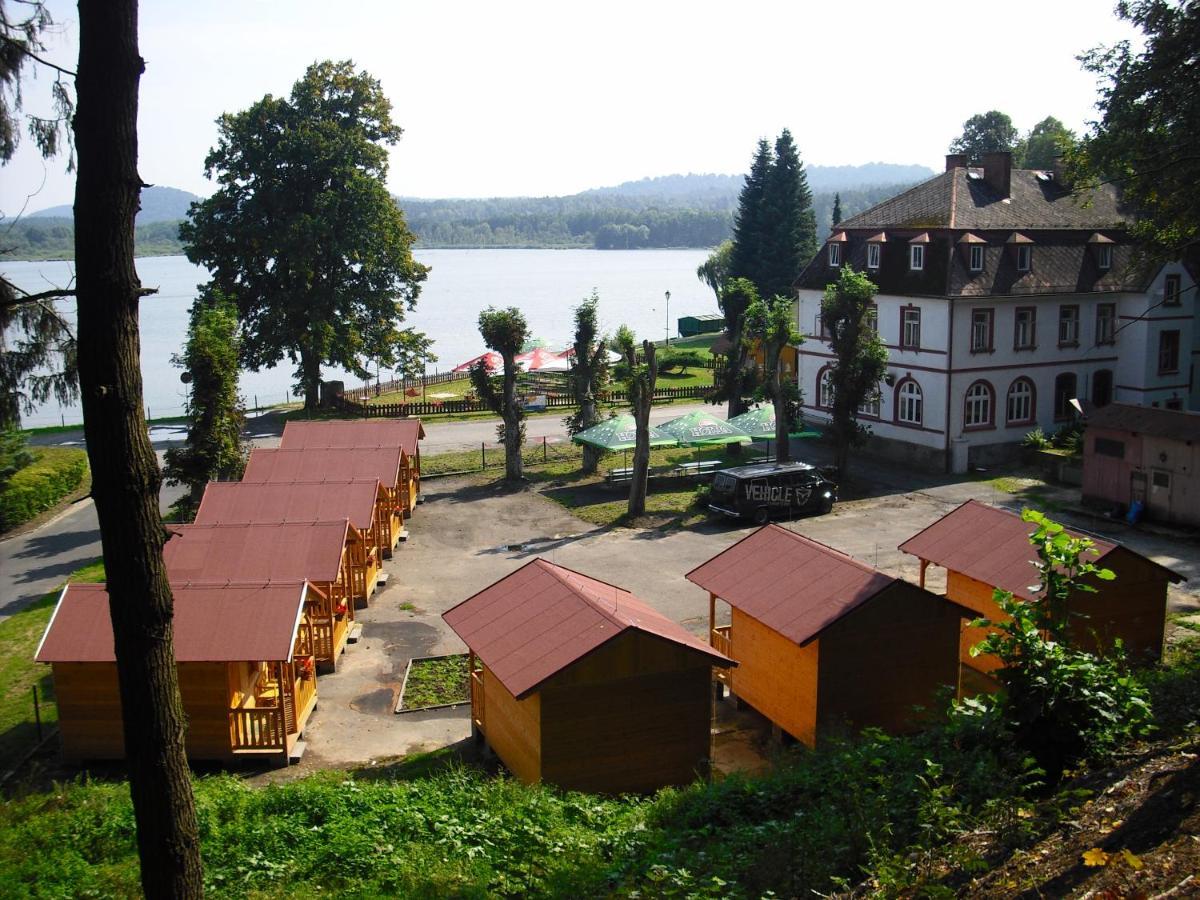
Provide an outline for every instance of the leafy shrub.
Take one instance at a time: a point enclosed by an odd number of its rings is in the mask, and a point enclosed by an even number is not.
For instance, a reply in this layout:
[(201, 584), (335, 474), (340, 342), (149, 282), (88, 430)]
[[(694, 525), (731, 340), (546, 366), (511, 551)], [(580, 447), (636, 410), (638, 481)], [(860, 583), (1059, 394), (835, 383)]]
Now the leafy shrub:
[(678, 370), (685, 374), (688, 368), (699, 368), (705, 366), (705, 359), (703, 355), (695, 351), (683, 350), (665, 350), (656, 356), (660, 373), (666, 373)]
[(27, 438), (23, 433), (15, 429), (0, 431), (0, 491), (17, 471), (30, 465), (34, 460), (34, 456), (27, 446)]
[(70, 448), (40, 448), (34, 452), (35, 461), (15, 472), (0, 490), (0, 532), (7, 531), (31, 519), (39, 513), (52, 507), (64, 497), (80, 487), (88, 472), (87, 454), (82, 450)]
[(1033, 449), (1045, 449), (1050, 446), (1050, 440), (1045, 434), (1039, 425), (1023, 437), (1022, 446)]
[(1081, 425), (1069, 425), (1058, 429), (1050, 440), (1051, 446), (1066, 451), (1075, 456), (1082, 454), (1083, 446), (1083, 430)]

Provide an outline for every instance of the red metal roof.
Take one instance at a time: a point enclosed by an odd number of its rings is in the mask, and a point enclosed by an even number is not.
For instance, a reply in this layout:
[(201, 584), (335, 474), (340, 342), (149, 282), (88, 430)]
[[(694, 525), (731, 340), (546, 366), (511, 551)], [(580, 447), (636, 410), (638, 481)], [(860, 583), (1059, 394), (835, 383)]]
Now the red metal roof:
[(338, 577), (349, 525), (347, 520), (289, 524), (259, 524), (170, 526), (178, 534), (164, 545), (163, 558), (171, 581), (182, 583), (260, 582), (270, 580), (328, 582)]
[(425, 437), (420, 418), (400, 419), (289, 421), (285, 425), (281, 440), (280, 447), (286, 449), (310, 449), (400, 447), (411, 457), (417, 454), (419, 440)]
[(272, 482), (277, 483), (361, 480), (377, 480), (389, 489), (395, 488), (399, 482), (402, 450), (398, 447), (378, 447), (373, 448), (309, 449), (274, 449), (260, 448), (252, 450), (243, 478), (243, 482), (254, 483)]
[(761, 528), (687, 574), (688, 579), (797, 644), (809, 641), (834, 622), (897, 581), (841, 552), (774, 524)]
[(358, 530), (367, 530), (372, 526), (375, 504), (379, 490), (379, 481), (344, 481), (271, 483), (211, 482), (207, 486), (195, 518), (196, 525), (292, 523), (347, 518)]
[[(900, 550), (962, 574), (990, 586), (1013, 592), (1016, 597), (1028, 600), (1038, 600), (1037, 592), (1028, 590), (1037, 583), (1036, 554), (1028, 539), (1035, 526), (1022, 520), (1019, 515), (972, 500), (968, 500), (899, 546)], [(1092, 540), (1099, 555), (1092, 560), (1099, 562), (1120, 545), (1103, 539), (1067, 529), (1073, 537), (1087, 537)], [(1160, 565), (1173, 581), (1183, 581), (1183, 577)]]
[[(297, 630), (309, 585), (300, 581), (194, 587), (172, 583), (174, 613), (173, 622), (175, 657), (180, 662), (290, 661)], [(107, 586), (96, 584), (76, 584), (65, 587), (34, 658), (39, 662), (112, 662), (115, 658)]]
[(721, 667), (736, 664), (626, 590), (538, 558), (442, 614), (445, 620), (514, 697), (521, 697), (536, 689), (540, 684), (620, 634), (634, 628), (702, 654)]

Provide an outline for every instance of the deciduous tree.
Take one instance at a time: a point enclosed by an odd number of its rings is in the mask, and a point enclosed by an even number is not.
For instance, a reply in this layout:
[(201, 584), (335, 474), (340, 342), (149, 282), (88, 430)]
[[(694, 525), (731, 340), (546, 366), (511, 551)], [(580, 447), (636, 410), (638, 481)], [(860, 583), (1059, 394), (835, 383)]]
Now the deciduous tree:
[(781, 462), (790, 461), (790, 445), (789, 434), (793, 425), (794, 413), (789, 402), (795, 393), (788, 390), (783, 377), (783, 351), (786, 347), (799, 345), (803, 339), (794, 322), (793, 301), (787, 296), (778, 295), (769, 299), (753, 297), (745, 313), (746, 337), (756, 341), (763, 350), (766, 379), (764, 387), (774, 406), (776, 425), (776, 459)]
[(219, 142), (206, 158), (206, 173), (220, 184), (213, 196), (192, 206), (191, 219), (181, 229), (188, 258), (212, 271), (214, 285), (237, 303), (243, 326), (242, 363), (255, 370), (288, 359), (297, 364), (296, 375), (308, 410), (317, 406), (322, 365), (338, 365), (366, 379), (368, 360), (391, 368), (404, 338), (399, 326), (406, 310), (413, 309), (428, 268), (415, 262), (410, 251), (414, 238), (386, 187), (388, 165), (387, 146), (397, 143), (402, 130), (391, 121), (391, 105), (376, 79), (346, 61), (313, 64), (286, 99), (268, 95), (243, 112), (223, 115), (218, 122)]
[(962, 134), (951, 142), (949, 152), (967, 155), (969, 163), (976, 165), (980, 163), (984, 154), (990, 152), (1011, 151), (1016, 147), (1019, 134), (1008, 115), (995, 109), (986, 113), (974, 115), (964, 122)]
[(649, 416), (656, 384), (657, 374), (656, 346), (650, 340), (643, 340), (639, 360), (634, 333), (626, 326), (622, 325), (616, 336), (616, 342), (623, 356), (627, 370), (626, 387), (630, 405), (635, 421), (635, 445), (627, 511), (628, 518), (635, 518), (645, 514), (650, 455), (649, 434)]
[[(569, 377), (573, 396), (577, 405), (576, 412), (565, 420), (569, 435), (575, 435), (599, 423), (596, 398), (604, 388), (608, 375), (608, 358), (604, 340), (599, 330), (598, 295), (594, 290), (591, 296), (583, 300), (575, 310), (575, 330), (573, 362)], [(597, 448), (584, 445), (582, 472), (592, 473), (596, 471), (601, 453)]]
[(830, 344), (835, 357), (831, 370), (833, 393), (832, 426), (835, 445), (835, 464), (841, 478), (846, 476), (850, 448), (859, 444), (865, 439), (867, 431), (856, 421), (858, 408), (878, 390), (887, 366), (887, 351), (870, 321), (869, 313), (876, 290), (874, 283), (864, 274), (856, 271), (849, 265), (842, 265), (837, 281), (826, 288), (822, 304), (822, 316), (831, 333)]
[(728, 358), (721, 385), (715, 393), (715, 398), (728, 400), (728, 417), (732, 418), (746, 410), (745, 398), (751, 388), (751, 380), (747, 365), (747, 346), (745, 341), (744, 314), (751, 302), (759, 295), (751, 279), (734, 277), (727, 280), (720, 296), (720, 307), (727, 323), (730, 346)]
[(716, 247), (698, 267), (696, 273), (698, 278), (712, 289), (719, 303), (723, 286), (730, 275), (733, 244), (732, 240), (726, 240)]
[(1014, 152), (1014, 163), (1024, 169), (1049, 169), (1053, 167), (1057, 159), (1074, 146), (1075, 136), (1057, 117), (1049, 116), (1033, 127)]
[(479, 314), (478, 325), (486, 346), (501, 355), (503, 362), (503, 374), (498, 377), (490, 375), (485, 360), (480, 360), (470, 371), (472, 386), (481, 399), (503, 418), (499, 430), (505, 449), (505, 479), (513, 483), (523, 478), (522, 450), (524, 435), (524, 410), (517, 392), (517, 364), (515, 358), (521, 351), (529, 335), (528, 325), (521, 311), (514, 307), (499, 310), (489, 306)]
[(139, 283), (134, 264), (134, 222), (141, 184), (137, 168), (138, 87), (143, 65), (138, 49), (136, 0), (81, 0), (79, 7), (79, 55), (75, 125), (78, 160), (75, 201), (79, 373), (87, 448), (105, 565), (128, 768), (144, 894), (149, 897), (200, 897), (203, 889), (197, 823), (184, 742), (186, 724), (181, 705), (173, 647), (173, 602), (162, 555), (165, 534), (159, 510), (160, 475), (144, 417), (138, 329)]

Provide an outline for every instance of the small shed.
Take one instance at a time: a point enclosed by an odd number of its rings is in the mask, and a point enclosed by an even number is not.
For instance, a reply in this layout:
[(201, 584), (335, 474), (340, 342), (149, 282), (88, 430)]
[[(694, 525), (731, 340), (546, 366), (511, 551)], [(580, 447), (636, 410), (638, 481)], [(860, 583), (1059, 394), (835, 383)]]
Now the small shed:
[(285, 425), (279, 446), (284, 449), (316, 449), (399, 448), (402, 453), (400, 466), (401, 474), (399, 484), (405, 516), (411, 515), (420, 499), (420, 456), (419, 441), (425, 437), (420, 418), (379, 418), (381, 419), (346, 420), (289, 421)]
[(259, 448), (252, 450), (242, 479), (243, 483), (281, 483), (288, 484), (314, 482), (376, 481), (383, 488), (377, 503), (377, 514), (384, 555), (390, 557), (397, 543), (406, 538), (404, 489), (405, 479), (402, 468), (403, 451), (397, 447), (336, 449), (295, 449)]
[[(247, 584), (191, 585), (174, 581), (171, 586), (174, 600), (174, 646), (183, 709), (187, 721), (186, 748), (190, 759), (229, 762), (247, 758), (270, 760), (284, 766), (298, 751), (297, 743), (317, 700), (316, 679), (295, 648), (304, 607), (321, 600), (315, 587), (302, 581)], [(94, 759), (119, 759), (125, 756), (121, 707), (107, 589), (104, 585), (74, 584), (64, 588), (34, 659), (52, 667), (64, 758), (72, 762)]]
[(1103, 407), (1088, 409), (1084, 442), (1082, 494), (1085, 501), (1127, 508), (1134, 502), (1141, 503), (1148, 516), (1161, 521), (1195, 526), (1200, 525), (1200, 413), (1117, 403), (1112, 403)]
[(195, 525), (302, 524), (346, 518), (353, 527), (348, 552), (351, 596), (365, 603), (377, 587), (381, 571), (382, 543), (382, 524), (376, 514), (385, 500), (378, 480), (280, 483), (212, 482), (207, 485), (194, 521)]
[(682, 337), (691, 337), (699, 334), (716, 333), (721, 332), (725, 326), (725, 317), (721, 314), (702, 314), (680, 317), (677, 321), (678, 334)]
[(280, 524), (203, 525), (171, 526), (175, 535), (164, 545), (163, 556), (169, 579), (183, 583), (255, 583), (267, 581), (308, 581), (316, 587), (302, 615), (296, 652), (300, 656), (310, 656), (325, 667), (334, 668), (347, 643), (355, 606), (350, 594), (351, 549), (361, 549), (361, 538), (347, 520)]
[[(848, 724), (855, 728), (874, 726), (897, 732), (910, 729), (914, 706), (931, 706), (943, 686), (957, 687), (959, 633), (966, 610), (929, 592), (878, 571), (836, 550), (773, 524), (756, 531), (687, 574), (687, 579), (708, 591), (711, 645), (739, 663), (727, 680), (731, 693), (801, 742), (814, 747), (822, 733)], [(730, 606), (730, 625), (717, 626), (717, 600)]]
[[(996, 588), (1011, 592), (1016, 598), (1036, 603), (1036, 554), (1028, 539), (1035, 527), (1014, 513), (969, 500), (900, 545), (899, 549), (920, 559), (920, 583), (924, 585), (929, 564), (946, 569), (946, 596), (980, 616), (999, 621), (1003, 615), (991, 597)], [(1184, 580), (1182, 576), (1127, 547), (1070, 529), (1070, 535), (1090, 537), (1098, 554), (1092, 561), (1115, 572), (1115, 581), (1086, 580), (1096, 591), (1075, 593), (1069, 600), (1070, 638), (1077, 646), (1092, 650), (1110, 648), (1119, 637), (1133, 661), (1151, 662), (1160, 658), (1163, 645), (1168, 584)], [(987, 675), (1001, 665), (998, 659), (990, 656), (971, 657), (969, 650), (986, 637), (986, 629), (965, 627), (960, 648), (965, 690), (990, 689), (991, 684), (974, 676)]]
[(548, 782), (566, 789), (608, 793), (651, 791), (663, 786), (686, 784), (707, 772), (711, 756), (711, 667), (733, 665), (732, 661), (624, 589), (537, 558), (442, 615), (470, 650), (473, 731), (481, 735), (513, 774), (526, 783)]

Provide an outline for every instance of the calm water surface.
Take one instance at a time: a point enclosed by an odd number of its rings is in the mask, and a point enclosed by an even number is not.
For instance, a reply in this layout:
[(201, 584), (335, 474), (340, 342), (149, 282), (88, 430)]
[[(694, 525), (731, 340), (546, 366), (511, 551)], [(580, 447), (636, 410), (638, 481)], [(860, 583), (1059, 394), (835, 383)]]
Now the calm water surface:
[[(432, 267), (415, 310), (404, 323), (428, 334), (435, 342), (433, 351), (439, 358), (429, 371), (449, 369), (484, 351), (476, 322), (479, 311), (489, 306), (516, 306), (525, 313), (534, 335), (558, 350), (570, 343), (573, 332), (573, 308), (595, 288), (599, 292), (602, 328), (610, 332), (627, 323), (639, 337), (662, 339), (668, 323), (664, 292), (670, 290), (670, 325), (672, 336), (679, 316), (718, 312), (712, 292), (696, 278), (695, 270), (708, 254), (702, 250), (597, 251), (593, 250), (418, 250), (417, 260)], [(199, 284), (207, 279), (206, 271), (181, 257), (138, 258), (136, 266), (144, 286), (158, 288), (158, 293), (143, 300), (141, 310), (142, 367), (146, 402), (153, 417), (182, 413), (186, 393), (170, 358), (181, 350), (186, 333), (188, 310)], [(290, 362), (274, 368), (242, 373), (241, 388), (247, 403), (268, 404), (287, 400), (294, 380)], [(30, 292), (70, 283), (74, 264), (70, 262), (4, 262), (0, 267), (5, 276)], [(80, 422), (79, 408), (61, 408), (53, 401), (23, 420), (27, 426)], [(326, 369), (325, 378), (344, 377), (348, 386), (360, 383), (357, 377)], [(65, 304), (63, 309), (73, 319), (73, 305)]]

